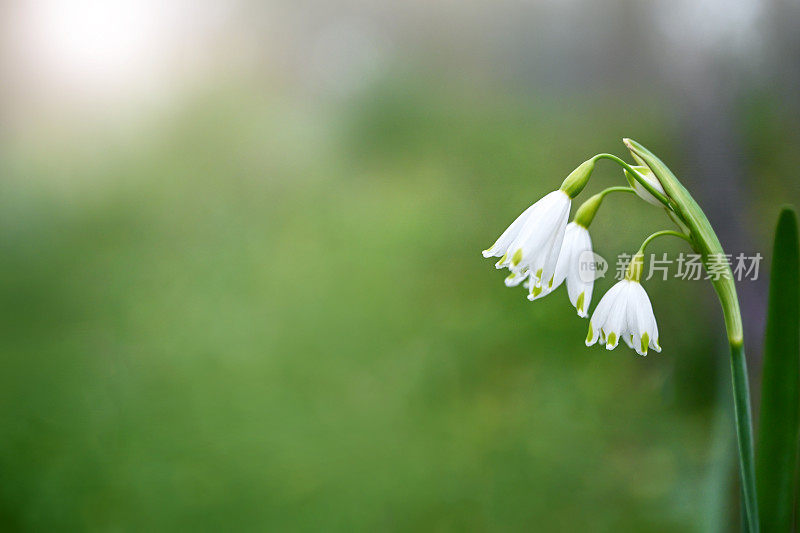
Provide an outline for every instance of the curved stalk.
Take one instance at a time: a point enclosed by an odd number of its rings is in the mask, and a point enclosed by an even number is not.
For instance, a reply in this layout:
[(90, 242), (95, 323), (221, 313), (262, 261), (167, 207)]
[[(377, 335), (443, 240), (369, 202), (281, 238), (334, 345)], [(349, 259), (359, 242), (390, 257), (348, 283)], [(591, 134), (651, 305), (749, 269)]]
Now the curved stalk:
[[(758, 505), (755, 476), (752, 417), (747, 367), (743, 343), (743, 332), (740, 308), (732, 273), (729, 264), (722, 275), (712, 281), (722, 307), (731, 353), (732, 388), (739, 454), (740, 474), (742, 485), (742, 505), (746, 530), (751, 533), (759, 533)], [(673, 211), (690, 232), (694, 247), (701, 253), (703, 262), (708, 267), (714, 256), (721, 256), (724, 251), (706, 216), (688, 191), (661, 160), (640, 144), (630, 139), (622, 139), (637, 160), (643, 161), (655, 174), (674, 206)]]
[(688, 235), (672, 230), (663, 230), (654, 233), (647, 237), (643, 242), (636, 254), (633, 255), (625, 273), (625, 279), (639, 282), (643, 271), (644, 261), (644, 253), (647, 246), (653, 239), (663, 236), (674, 236), (679, 237), (687, 241), (694, 247), (691, 239)]
[(639, 253), (644, 253), (646, 247), (650, 242), (656, 238), (663, 236), (673, 236), (681, 238), (686, 241), (691, 245), (694, 246), (694, 244), (690, 236), (680, 232), (672, 230), (663, 230), (654, 233), (647, 237), (643, 242), (639, 249)]
[(613, 186), (605, 189), (596, 194), (604, 196), (612, 192), (626, 192), (633, 193), (637, 192), (631, 187), (627, 186)]

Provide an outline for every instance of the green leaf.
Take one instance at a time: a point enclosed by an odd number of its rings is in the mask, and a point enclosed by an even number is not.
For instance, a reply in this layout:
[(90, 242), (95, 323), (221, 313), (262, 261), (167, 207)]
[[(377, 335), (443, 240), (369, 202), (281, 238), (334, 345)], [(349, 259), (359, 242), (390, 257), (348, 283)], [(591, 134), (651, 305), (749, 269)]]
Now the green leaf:
[(795, 472), (798, 447), (798, 410), (800, 406), (800, 266), (797, 219), (793, 208), (784, 208), (780, 215), (775, 236), (769, 293), (763, 369), (762, 392), (757, 469), (757, 481), (762, 531), (767, 532), (791, 532), (796, 477)]

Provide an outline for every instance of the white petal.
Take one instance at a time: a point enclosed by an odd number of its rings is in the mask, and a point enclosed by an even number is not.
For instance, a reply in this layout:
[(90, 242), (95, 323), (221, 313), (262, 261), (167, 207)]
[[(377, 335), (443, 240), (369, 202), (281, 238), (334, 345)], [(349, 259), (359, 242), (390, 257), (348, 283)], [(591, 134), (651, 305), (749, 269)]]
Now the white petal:
[(626, 332), (621, 336), (629, 348), (634, 348), (634, 340), (633, 335), (628, 332)]
[(588, 347), (598, 341), (598, 337), (602, 343), (605, 337), (602, 331), (609, 313), (616, 299), (618, 293), (622, 287), (621, 283), (617, 283), (608, 290), (603, 296), (597, 306), (590, 320), (590, 333), (587, 335), (586, 344)]
[(640, 312), (641, 327), (645, 328), (648, 335), (648, 346), (658, 352), (662, 351), (658, 343), (658, 330), (656, 321), (651, 303), (649, 297), (643, 287), (640, 286), (639, 296), (640, 302)]
[[(569, 212), (570, 198), (561, 190), (550, 193), (536, 203), (541, 205), (541, 212), (537, 209), (526, 221), (518, 236), (514, 240), (508, 248), (509, 254), (512, 260), (512, 268), (521, 268), (527, 266), (535, 275), (543, 265), (545, 258), (550, 250), (548, 245), (552, 246), (552, 241), (559, 231), (563, 231), (563, 227), (566, 223), (564, 211)], [(521, 257), (515, 256), (520, 249)], [(513, 264), (518, 259), (517, 265)], [(561, 242), (556, 243), (559, 247)]]
[(591, 301), (593, 290), (593, 282), (585, 282), (581, 280), (577, 273), (571, 273), (567, 279), (567, 287), (569, 299), (571, 303), (576, 310), (578, 315), (583, 318), (588, 317), (588, 311)]
[(642, 323), (642, 308), (641, 293), (636, 289), (641, 288), (638, 282), (633, 282), (629, 290), (629, 300), (626, 319), (627, 323), (626, 339), (631, 338), (627, 345), (641, 355), (647, 355), (646, 346), (643, 350), (641, 344), (642, 335), (646, 334), (646, 323)]
[(622, 282), (618, 282), (605, 293), (598, 304), (592, 316), (592, 322), (596, 323), (600, 327), (605, 323), (612, 306), (618, 294), (623, 287)]
[(507, 287), (514, 287), (519, 285), (525, 281), (528, 276), (529, 272), (526, 271), (523, 273), (512, 272), (505, 278), (504, 282)]
[(518, 235), (524, 224), (539, 202), (537, 202), (529, 207), (513, 221), (511, 225), (506, 229), (492, 246), (482, 252), (484, 257), (500, 257), (505, 254), (509, 246)]
[(643, 289), (643, 293), (646, 299), (647, 308), (649, 312), (650, 325), (648, 331), (650, 335), (650, 340), (649, 344), (651, 348), (652, 348), (658, 352), (661, 352), (661, 348), (659, 344), (659, 333), (657, 323), (650, 300), (646, 293)]
[(571, 221), (566, 227), (562, 244), (556, 264), (554, 275), (554, 288), (560, 286), (568, 276), (568, 272), (573, 254), (572, 251), (574, 246), (575, 233), (574, 228), (577, 224)]
[[(581, 256), (587, 252), (591, 253), (592, 249), (591, 240), (588, 231), (584, 228), (575, 224), (579, 228), (574, 232), (575, 236), (572, 243), (571, 258), (569, 261), (569, 267), (567, 275), (567, 288), (570, 301), (577, 311), (579, 316), (586, 317), (591, 300), (593, 288), (594, 280), (586, 281), (582, 278), (580, 270), (581, 266)], [(581, 307), (578, 309), (578, 302), (580, 298)]]
[(585, 341), (586, 346), (591, 346), (597, 342), (599, 335), (600, 328), (595, 326), (590, 318), (589, 326), (587, 334)]
[(555, 288), (554, 275), (556, 269), (557, 261), (559, 257), (566, 231), (567, 222), (569, 217), (570, 203), (568, 202), (561, 206), (562, 210), (556, 222), (558, 230), (553, 240), (550, 244), (550, 248), (544, 261), (543, 266), (543, 281), (549, 284), (553, 283), (550, 289)]
[(608, 313), (608, 316), (603, 327), (607, 340), (606, 348), (610, 350), (614, 349), (618, 343), (620, 335), (626, 334), (626, 318), (628, 301), (629, 287), (630, 282), (626, 280), (622, 280), (617, 284), (621, 287)]
[[(562, 226), (562, 229), (555, 233), (541, 251), (535, 258), (531, 268), (536, 278), (534, 281), (535, 285), (531, 287), (530, 293), (528, 297), (531, 301), (543, 297), (558, 288), (554, 281), (554, 276), (551, 271), (546, 270), (548, 261), (550, 261), (551, 257), (556, 257), (560, 250), (563, 239), (564, 230)], [(565, 218), (564, 223), (567, 223)], [(551, 262), (554, 264), (555, 260)]]

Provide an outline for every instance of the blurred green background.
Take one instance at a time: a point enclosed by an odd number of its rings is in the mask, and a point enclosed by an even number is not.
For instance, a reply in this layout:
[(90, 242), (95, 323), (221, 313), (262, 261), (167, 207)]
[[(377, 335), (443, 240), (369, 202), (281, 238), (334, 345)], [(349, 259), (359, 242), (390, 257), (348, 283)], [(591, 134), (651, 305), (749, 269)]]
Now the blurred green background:
[[(730, 253), (760, 251), (768, 263), (770, 235), (779, 203), (800, 199), (797, 83), (800, 71), (794, 4), (740, 2), (729, 16), (711, 20), (694, 4), (610, 2), (603, 10), (587, 2), (490, 3), (201, 3), (171, 5), (120, 1), (5, 5), (0, 100), (0, 354), (0, 522), (5, 530), (164, 531), (727, 531), (738, 519), (733, 433), (728, 417), (723, 325), (710, 284), (672, 280), (646, 282), (659, 322), (663, 352), (642, 359), (623, 346), (612, 352), (583, 346), (588, 321), (577, 318), (563, 290), (532, 304), (480, 255), (514, 217), (595, 152), (624, 153), (621, 137), (634, 137), (659, 154), (697, 195)], [(669, 223), (654, 207), (629, 197), (609, 197), (591, 228), (596, 251), (607, 257), (635, 250), (645, 236)], [(741, 287), (756, 389), (765, 279)], [(617, 167), (600, 164), (587, 192), (624, 182)], [(679, 242), (663, 241), (652, 251), (683, 252)], [(594, 304), (614, 280), (607, 278), (596, 284)]]

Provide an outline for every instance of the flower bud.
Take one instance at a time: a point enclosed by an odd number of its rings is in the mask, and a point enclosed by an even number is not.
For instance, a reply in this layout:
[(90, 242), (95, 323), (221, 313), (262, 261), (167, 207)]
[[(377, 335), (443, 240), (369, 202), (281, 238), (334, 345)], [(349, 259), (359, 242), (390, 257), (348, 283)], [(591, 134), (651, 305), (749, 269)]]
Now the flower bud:
[[(661, 207), (663, 204), (642, 186), (631, 174), (627, 169), (622, 169), (628, 182), (635, 191), (638, 196), (649, 203)], [(667, 196), (662, 185), (650, 168), (645, 165), (631, 166), (641, 177), (657, 191)]]

